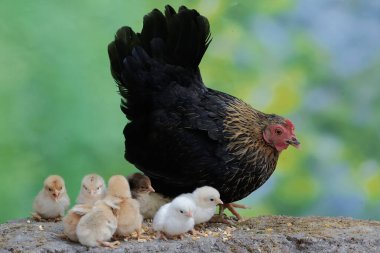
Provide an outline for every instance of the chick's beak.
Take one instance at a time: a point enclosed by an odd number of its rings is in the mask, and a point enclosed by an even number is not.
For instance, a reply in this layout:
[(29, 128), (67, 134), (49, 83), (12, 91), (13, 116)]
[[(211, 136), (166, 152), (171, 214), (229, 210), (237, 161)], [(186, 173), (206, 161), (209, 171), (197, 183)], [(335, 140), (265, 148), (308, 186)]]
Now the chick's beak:
[(224, 204), (222, 200), (221, 199), (217, 199), (216, 202), (218, 204)]
[(58, 201), (59, 195), (60, 195), (60, 191), (56, 190), (55, 190), (53, 194), (54, 200), (57, 201)]
[(294, 135), (293, 137), (292, 135), (292, 138), (286, 141), (286, 143), (293, 146), (298, 149), (300, 148), (300, 144), (301, 144)]
[(154, 188), (151, 186), (149, 186), (148, 189), (149, 192), (155, 192)]
[(192, 217), (193, 216), (192, 211), (191, 213), (190, 211), (185, 214), (187, 217)]

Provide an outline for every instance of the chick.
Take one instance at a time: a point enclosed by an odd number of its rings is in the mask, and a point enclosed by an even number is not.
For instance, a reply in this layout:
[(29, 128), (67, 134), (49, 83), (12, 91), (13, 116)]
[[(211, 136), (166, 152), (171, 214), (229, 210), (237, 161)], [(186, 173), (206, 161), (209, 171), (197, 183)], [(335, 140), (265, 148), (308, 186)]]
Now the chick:
[(196, 205), (196, 209), (194, 213), (194, 218), (195, 224), (203, 223), (208, 221), (215, 215), (216, 205), (223, 204), (222, 200), (221, 202), (219, 191), (214, 188), (209, 186), (204, 186), (194, 190), (192, 193), (185, 194), (181, 195), (189, 198), (194, 201), (195, 205)]
[(85, 176), (82, 180), (80, 192), (77, 198), (77, 204), (86, 204), (93, 205), (96, 201), (105, 197), (106, 191), (106, 186), (103, 178), (100, 176), (96, 174), (90, 174)]
[(117, 175), (111, 177), (108, 184), (109, 188), (107, 195), (111, 197), (120, 199), (120, 208), (118, 211), (118, 223), (115, 235), (121, 237), (121, 236), (125, 237), (129, 235), (134, 232), (137, 232), (137, 238), (139, 238), (141, 234), (141, 230), (143, 218), (139, 210), (140, 206), (138, 201), (132, 198), (129, 185), (127, 179), (123, 176)]
[(65, 236), (72, 241), (77, 242), (78, 242), (78, 238), (76, 233), (76, 229), (79, 222), (82, 217), (86, 214), (91, 211), (92, 207), (91, 205), (86, 205), (82, 204), (84, 205), (75, 205), (72, 209), (71, 208), (63, 219), (63, 223), (64, 233)]
[(183, 237), (183, 233), (193, 230), (195, 222), (194, 221), (193, 214), (196, 209), (195, 203), (189, 198), (185, 196), (180, 196), (175, 198), (172, 202), (166, 204), (159, 209), (155, 216), (153, 220), (153, 229), (158, 232), (158, 237), (167, 240), (167, 236), (171, 237), (178, 236), (182, 239)]
[(98, 246), (102, 246), (114, 248), (118, 246), (121, 243), (117, 241), (113, 242), (109, 242), (116, 230), (117, 226), (117, 218), (115, 214), (117, 209), (119, 209), (119, 201), (111, 198), (106, 198), (96, 201), (91, 211), (84, 215), (80, 220), (77, 226), (76, 232), (79, 242), (83, 245), (93, 247)]
[(65, 184), (63, 178), (57, 175), (51, 175), (45, 179), (43, 189), (39, 192), (34, 201), (33, 206), (34, 212), (33, 217), (39, 220), (42, 219), (59, 219), (63, 216), (65, 211), (69, 206), (70, 200), (66, 192)]
[(140, 173), (135, 173), (127, 177), (131, 189), (132, 197), (138, 201), (140, 205), (140, 212), (144, 219), (152, 219), (160, 207), (169, 202), (170, 202), (170, 198), (165, 197), (158, 193), (156, 193), (151, 184), (149, 177)]

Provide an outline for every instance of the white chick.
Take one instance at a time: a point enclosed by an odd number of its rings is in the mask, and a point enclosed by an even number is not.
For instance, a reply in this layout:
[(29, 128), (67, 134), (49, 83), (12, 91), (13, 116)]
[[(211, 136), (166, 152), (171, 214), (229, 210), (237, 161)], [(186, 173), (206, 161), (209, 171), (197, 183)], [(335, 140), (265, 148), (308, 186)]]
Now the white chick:
[(204, 186), (194, 190), (193, 193), (183, 194), (181, 195), (189, 198), (193, 200), (196, 206), (196, 209), (194, 213), (194, 218), (195, 224), (203, 223), (208, 221), (215, 215), (216, 205), (224, 203), (221, 201), (219, 192), (215, 188), (208, 186)]
[(33, 206), (34, 211), (33, 216), (37, 219), (59, 219), (64, 216), (64, 212), (69, 208), (70, 200), (66, 192), (65, 184), (63, 178), (57, 175), (51, 175), (45, 179), (43, 189), (39, 192), (34, 201)]
[(118, 223), (115, 235), (125, 237), (129, 235), (134, 232), (137, 232), (137, 238), (139, 238), (141, 234), (141, 230), (143, 218), (139, 210), (139, 205), (138, 201), (132, 198), (129, 185), (127, 180), (124, 176), (120, 175), (116, 175), (111, 177), (108, 184), (109, 188), (107, 195), (111, 197), (120, 199), (120, 208), (118, 211)]
[(144, 219), (152, 219), (160, 207), (168, 203), (171, 199), (164, 196), (158, 193), (157, 194), (151, 185), (149, 177), (140, 173), (135, 173), (127, 177), (131, 189), (132, 197), (138, 201), (140, 205), (140, 212)]
[(117, 227), (117, 223), (116, 210), (119, 209), (119, 202), (114, 199), (105, 197), (105, 198), (97, 201), (91, 210), (81, 218), (77, 226), (76, 232), (79, 242), (83, 245), (93, 247), (98, 246), (102, 246), (114, 248), (118, 246), (121, 243), (117, 241), (113, 242), (109, 242), (115, 232)]
[(80, 192), (77, 198), (77, 204), (86, 204), (93, 205), (96, 201), (105, 197), (106, 191), (106, 186), (103, 178), (100, 176), (96, 174), (90, 174), (88, 175), (87, 175), (82, 179)]
[(64, 235), (72, 241), (77, 242), (78, 242), (78, 238), (76, 233), (76, 229), (79, 222), (82, 217), (86, 214), (91, 211), (92, 207), (91, 205), (75, 205), (72, 209), (71, 208), (63, 219), (63, 221)]
[(155, 216), (153, 220), (153, 229), (158, 232), (158, 236), (163, 239), (167, 240), (167, 236), (171, 237), (178, 236), (182, 239), (183, 237), (182, 235), (187, 232), (192, 230), (194, 227), (194, 221), (193, 214), (196, 208), (196, 207), (193, 201), (187, 197), (183, 196), (175, 197), (172, 202), (166, 204), (159, 209)]

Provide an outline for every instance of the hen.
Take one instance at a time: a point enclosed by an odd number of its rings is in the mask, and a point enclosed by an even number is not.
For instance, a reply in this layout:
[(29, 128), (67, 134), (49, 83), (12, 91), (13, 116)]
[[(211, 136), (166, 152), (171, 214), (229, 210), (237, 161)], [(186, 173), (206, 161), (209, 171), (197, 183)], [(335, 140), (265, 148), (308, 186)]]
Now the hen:
[(193, 191), (197, 187), (208, 185), (217, 189), (224, 204), (242, 199), (265, 183), (275, 169), (279, 154), (290, 145), (298, 147), (299, 143), (295, 136), (293, 122), (278, 115), (260, 112), (241, 100), (225, 93), (204, 86), (198, 66), (211, 40), (208, 20), (195, 10), (180, 7), (178, 13), (170, 6), (165, 6), (165, 15), (156, 9), (145, 16), (141, 33), (136, 33), (129, 27), (123, 27), (118, 30), (113, 41), (108, 47), (112, 75), (118, 86), (122, 98), (121, 109), (129, 120), (124, 130), (125, 142), (125, 158), (150, 178), (156, 191), (171, 196)]

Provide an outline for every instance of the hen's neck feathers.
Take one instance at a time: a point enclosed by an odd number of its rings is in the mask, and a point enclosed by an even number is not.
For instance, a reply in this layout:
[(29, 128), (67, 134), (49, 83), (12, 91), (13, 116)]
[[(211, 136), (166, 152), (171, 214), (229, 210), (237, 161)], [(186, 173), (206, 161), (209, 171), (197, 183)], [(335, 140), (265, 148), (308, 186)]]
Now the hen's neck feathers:
[(278, 159), (278, 153), (275, 149), (265, 142), (263, 136), (263, 132), (266, 126), (270, 124), (276, 123), (281, 121), (281, 117), (276, 115), (269, 115), (256, 110), (246, 103), (238, 99), (237, 99), (230, 102), (227, 107), (227, 112), (223, 124), (224, 128), (223, 132), (225, 137), (228, 141), (227, 150), (239, 160), (244, 161), (248, 164), (256, 163), (258, 156), (276, 160)]

